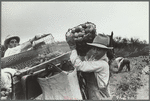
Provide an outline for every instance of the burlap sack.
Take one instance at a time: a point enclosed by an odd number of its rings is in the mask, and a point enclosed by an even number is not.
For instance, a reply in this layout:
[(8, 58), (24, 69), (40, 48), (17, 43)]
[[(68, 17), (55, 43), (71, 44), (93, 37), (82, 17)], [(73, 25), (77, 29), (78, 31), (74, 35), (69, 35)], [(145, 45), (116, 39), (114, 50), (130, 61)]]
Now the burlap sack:
[(43, 95), (43, 100), (82, 100), (82, 96), (80, 91), (79, 84), (78, 82), (76, 69), (73, 69), (75, 70), (71, 72), (67, 72), (63, 71), (53, 76), (44, 78), (38, 78), (38, 81), (42, 89)]

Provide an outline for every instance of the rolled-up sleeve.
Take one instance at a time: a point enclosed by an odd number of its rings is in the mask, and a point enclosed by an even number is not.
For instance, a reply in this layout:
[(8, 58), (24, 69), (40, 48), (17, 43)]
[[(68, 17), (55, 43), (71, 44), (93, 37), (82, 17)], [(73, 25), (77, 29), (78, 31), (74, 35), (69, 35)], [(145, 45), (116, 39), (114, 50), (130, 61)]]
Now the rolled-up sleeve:
[(77, 51), (76, 50), (72, 50), (70, 57), (70, 59), (74, 67), (79, 71), (90, 72), (94, 72), (92, 71), (98, 72), (102, 70), (104, 69), (102, 68), (106, 68), (104, 67), (108, 65), (107, 62), (103, 61), (104, 60), (92, 61), (82, 61), (77, 54)]

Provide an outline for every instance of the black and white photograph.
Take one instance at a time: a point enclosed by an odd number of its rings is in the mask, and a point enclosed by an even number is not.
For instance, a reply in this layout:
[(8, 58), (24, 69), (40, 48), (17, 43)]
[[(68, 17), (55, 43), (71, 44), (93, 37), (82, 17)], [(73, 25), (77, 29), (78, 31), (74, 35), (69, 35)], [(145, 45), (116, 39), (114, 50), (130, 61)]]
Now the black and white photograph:
[(1, 42), (0, 44), (1, 48), (1, 91), (1, 100), (111, 100), (115, 101), (124, 100), (149, 100), (149, 80), (150, 70), (149, 57), (150, 53), (149, 48), (150, 48), (149, 41), (149, 1), (1, 1), (1, 32), (0, 36)]

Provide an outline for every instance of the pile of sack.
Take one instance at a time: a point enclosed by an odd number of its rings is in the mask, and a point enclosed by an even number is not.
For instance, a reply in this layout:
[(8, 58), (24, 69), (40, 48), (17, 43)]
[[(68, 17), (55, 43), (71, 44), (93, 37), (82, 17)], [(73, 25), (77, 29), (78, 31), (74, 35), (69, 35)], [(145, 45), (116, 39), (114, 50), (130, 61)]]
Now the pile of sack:
[(75, 27), (68, 29), (67, 33), (66, 34), (68, 33), (73, 36), (76, 44), (76, 50), (77, 48), (78, 55), (83, 56), (86, 54), (86, 53), (90, 48), (91, 47), (86, 44), (88, 43), (92, 43), (94, 39), (97, 34), (96, 33), (96, 25), (94, 23), (90, 22), (86, 22), (86, 23), (81, 24)]

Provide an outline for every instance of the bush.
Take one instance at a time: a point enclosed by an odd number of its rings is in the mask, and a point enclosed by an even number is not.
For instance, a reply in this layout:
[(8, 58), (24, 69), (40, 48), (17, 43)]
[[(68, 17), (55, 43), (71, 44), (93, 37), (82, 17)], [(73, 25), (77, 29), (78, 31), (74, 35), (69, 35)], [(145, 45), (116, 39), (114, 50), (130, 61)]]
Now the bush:
[(147, 56), (149, 52), (149, 47), (146, 41), (145, 40), (143, 41), (138, 40), (140, 39), (134, 38), (130, 38), (130, 39), (119, 37), (114, 37), (113, 40), (113, 46), (117, 57), (118, 56), (128, 57), (143, 56)]

